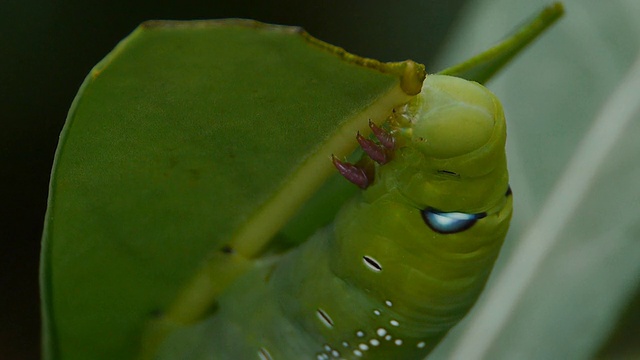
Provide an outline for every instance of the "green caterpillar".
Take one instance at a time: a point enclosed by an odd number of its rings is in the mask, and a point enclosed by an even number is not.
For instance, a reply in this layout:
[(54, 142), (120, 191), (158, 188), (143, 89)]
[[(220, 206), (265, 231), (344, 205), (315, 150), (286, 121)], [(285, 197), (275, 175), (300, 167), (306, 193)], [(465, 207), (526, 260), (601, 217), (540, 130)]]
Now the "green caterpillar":
[(421, 94), (394, 114), (382, 128), (370, 124), (377, 142), (358, 135), (357, 139), (367, 155), (355, 166), (333, 158), (334, 164), (345, 177), (365, 190), (341, 209), (333, 225), (319, 231), (304, 244), (280, 258), (260, 260), (254, 269), (234, 283), (220, 298), (216, 314), (198, 326), (206, 328), (211, 337), (206, 344), (191, 344), (180, 353), (181, 358), (190, 358), (190, 354), (211, 354), (214, 359), (423, 359), (449, 330), (468, 312), (484, 287), (507, 231), (512, 211), (512, 198), (508, 183), (505, 150), (506, 128), (501, 104), (495, 96), (481, 85), (455, 77), (431, 75), (426, 78)]

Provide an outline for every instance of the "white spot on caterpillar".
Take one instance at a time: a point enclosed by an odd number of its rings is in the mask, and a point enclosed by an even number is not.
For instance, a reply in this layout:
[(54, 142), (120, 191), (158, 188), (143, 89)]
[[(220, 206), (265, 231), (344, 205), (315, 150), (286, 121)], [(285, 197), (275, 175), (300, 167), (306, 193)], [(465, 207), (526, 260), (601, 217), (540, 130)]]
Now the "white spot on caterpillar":
[(343, 340), (342, 345), (346, 348), (350, 347), (349, 346), (348, 342), (344, 341)]
[(318, 309), (316, 314), (317, 314), (318, 317), (324, 325), (330, 328), (333, 328), (334, 323), (330, 316), (323, 310), (322, 309)]
[(392, 319), (391, 321), (390, 319), (390, 324), (397, 327), (398, 325), (399, 327), (399, 322), (396, 320)]
[(381, 314), (382, 313), (378, 310), (376, 308), (373, 312), (375, 315), (380, 316)]
[(417, 348), (424, 348), (426, 344), (424, 344), (426, 343), (422, 341), (417, 344)]
[(386, 329), (382, 328), (378, 328), (377, 331), (376, 330), (378, 336), (381, 337), (385, 336), (387, 333)]
[(376, 339), (371, 339), (370, 342), (371, 345), (373, 346), (377, 346), (381, 343)]
[(324, 354), (321, 354), (317, 355), (316, 359), (319, 360), (324, 360)]
[(392, 303), (390, 300), (386, 300), (385, 302), (386, 306), (391, 307), (392, 307), (393, 304)]
[(363, 353), (359, 350), (355, 350), (353, 351), (354, 355), (356, 355), (358, 357), (362, 357)]
[(366, 344), (362, 343), (357, 346), (363, 351), (367, 351), (369, 348)]
[(332, 356), (337, 358), (340, 357), (340, 353), (336, 350), (332, 350)]
[(269, 352), (264, 348), (260, 348), (258, 352), (258, 356), (260, 360), (272, 360), (272, 358)]
[(356, 332), (357, 337), (364, 337), (365, 333), (364, 335), (364, 332), (359, 330), (359, 331)]
[(395, 342), (396, 345), (398, 346), (402, 345), (403, 341), (400, 339), (396, 339)]
[(370, 269), (375, 272), (380, 272), (382, 269), (382, 267), (378, 261), (373, 258), (369, 256), (365, 255), (364, 257), (363, 255), (363, 261), (366, 266)]
[(389, 341), (390, 339), (391, 341), (392, 337), (391, 335), (386, 335), (385, 338), (385, 340)]
[(333, 349), (327, 344), (326, 345), (325, 343), (324, 348), (326, 351), (330, 351)]

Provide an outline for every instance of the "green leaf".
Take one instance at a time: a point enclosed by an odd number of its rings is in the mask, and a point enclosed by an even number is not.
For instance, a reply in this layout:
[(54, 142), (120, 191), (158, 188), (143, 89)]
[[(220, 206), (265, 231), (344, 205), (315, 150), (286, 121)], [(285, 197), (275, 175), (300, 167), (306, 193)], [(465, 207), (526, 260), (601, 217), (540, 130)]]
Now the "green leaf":
[[(425, 70), (413, 62), (386, 64), (357, 57), (314, 39), (297, 28), (270, 26), (248, 20), (199, 22), (153, 22), (142, 25), (90, 72), (73, 105), (56, 156), (44, 237), (42, 275), (45, 319), (46, 351), (51, 358), (80, 359), (127, 359), (136, 353), (143, 327), (153, 312), (167, 308), (187, 282), (197, 283), (210, 275), (212, 258), (225, 244), (234, 247), (236, 264), (215, 264), (228, 272), (241, 271), (243, 263), (259, 254), (266, 243), (333, 170), (329, 155), (345, 156), (354, 149), (353, 134), (368, 129), (368, 118), (380, 122), (396, 107), (419, 91)], [(188, 322), (205, 311), (224, 284), (213, 284), (184, 295), (172, 320)]]
[[(640, 42), (640, 27), (634, 15), (640, 12), (640, 4), (634, 1), (588, 2), (566, 0), (567, 17), (490, 86), (503, 101), (508, 125), (508, 153), (512, 186), (514, 193), (514, 216), (510, 232), (492, 280), (470, 317), (458, 326), (433, 354), (434, 358), (495, 359), (530, 358), (541, 359), (594, 358), (637, 289), (640, 272), (640, 254), (638, 205), (640, 201), (638, 160), (640, 153), (637, 140), (640, 136), (638, 97), (640, 83), (637, 54)], [(526, 5), (505, 1), (477, 1), (470, 6), (457, 36), (441, 61), (445, 64), (464, 55), (479, 42), (487, 41), (506, 30), (500, 17), (518, 17), (529, 12), (536, 4)]]

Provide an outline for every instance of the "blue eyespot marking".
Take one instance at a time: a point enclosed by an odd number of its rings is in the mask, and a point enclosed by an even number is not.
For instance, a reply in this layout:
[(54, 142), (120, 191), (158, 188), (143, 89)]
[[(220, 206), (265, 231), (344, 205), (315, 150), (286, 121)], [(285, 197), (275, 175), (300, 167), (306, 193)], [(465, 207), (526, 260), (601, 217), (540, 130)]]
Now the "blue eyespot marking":
[(421, 211), (424, 222), (434, 231), (443, 234), (451, 234), (461, 232), (470, 228), (480, 219), (486, 217), (486, 213), (470, 214), (459, 212), (443, 212), (430, 207)]

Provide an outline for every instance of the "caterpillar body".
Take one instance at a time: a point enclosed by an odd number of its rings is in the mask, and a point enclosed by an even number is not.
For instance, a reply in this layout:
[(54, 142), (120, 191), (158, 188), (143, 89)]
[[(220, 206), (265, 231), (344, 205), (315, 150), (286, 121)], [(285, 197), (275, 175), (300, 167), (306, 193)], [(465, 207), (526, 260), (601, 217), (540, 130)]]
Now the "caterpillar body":
[(509, 187), (505, 153), (506, 125), (500, 101), (480, 84), (449, 76), (428, 75), (420, 94), (410, 103), (395, 111), (383, 127), (371, 126), (377, 142), (358, 135), (358, 139), (367, 156), (355, 166), (334, 158), (334, 163), (345, 177), (365, 189), (343, 207), (332, 225), (320, 230), (302, 245), (279, 258), (260, 260), (252, 270), (233, 284), (219, 299), (217, 313), (198, 325), (212, 336), (204, 343), (190, 344), (179, 351), (181, 358), (199, 358), (204, 353), (216, 359), (423, 359), (470, 309), (484, 287), (507, 231), (512, 211), (512, 195)]

